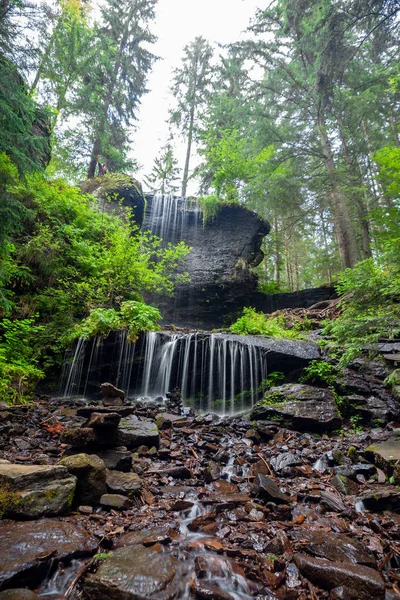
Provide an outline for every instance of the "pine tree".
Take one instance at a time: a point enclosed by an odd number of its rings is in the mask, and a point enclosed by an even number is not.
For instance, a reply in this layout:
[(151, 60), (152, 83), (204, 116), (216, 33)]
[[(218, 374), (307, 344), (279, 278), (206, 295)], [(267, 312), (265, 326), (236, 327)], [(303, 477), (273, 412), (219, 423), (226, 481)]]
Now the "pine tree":
[(102, 11), (102, 25), (97, 25), (91, 51), (87, 61), (87, 73), (84, 79), (84, 84), (80, 90), (76, 108), (84, 118), (91, 142), (91, 152), (87, 175), (90, 178), (94, 176), (97, 164), (100, 157), (105, 161), (109, 170), (119, 169), (124, 163), (127, 139), (126, 131), (135, 117), (142, 96), (145, 92), (146, 78), (155, 58), (145, 45), (156, 40), (147, 26), (154, 17), (154, 11), (157, 0), (107, 0)]
[(171, 115), (171, 123), (177, 126), (186, 138), (186, 155), (182, 183), (182, 196), (186, 197), (193, 142), (196, 136), (197, 121), (200, 109), (205, 104), (211, 80), (211, 60), (213, 53), (212, 47), (204, 38), (198, 37), (184, 48), (184, 55), (181, 68), (176, 70), (172, 92), (178, 105)]
[(153, 193), (170, 194), (175, 194), (180, 186), (176, 185), (179, 178), (180, 169), (178, 167), (178, 160), (174, 157), (172, 147), (170, 143), (167, 143), (161, 150), (159, 154), (154, 161), (151, 173), (146, 179), (146, 181)]

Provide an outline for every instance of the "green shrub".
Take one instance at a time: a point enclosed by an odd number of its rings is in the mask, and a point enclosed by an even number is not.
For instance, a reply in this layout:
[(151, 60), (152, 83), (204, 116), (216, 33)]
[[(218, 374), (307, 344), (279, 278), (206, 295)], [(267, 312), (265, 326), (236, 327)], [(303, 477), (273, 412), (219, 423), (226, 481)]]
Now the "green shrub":
[(29, 401), (33, 394), (35, 387), (44, 374), (42, 370), (37, 367), (36, 361), (35, 341), (37, 334), (45, 328), (39, 325), (35, 325), (33, 318), (12, 321), (5, 317), (0, 323), (0, 400), (12, 404)]
[(331, 386), (335, 384), (338, 374), (338, 369), (332, 364), (322, 360), (313, 360), (304, 370), (304, 375), (300, 379), (300, 383), (311, 383), (321, 385)]
[(261, 335), (269, 337), (298, 339), (302, 336), (298, 332), (291, 329), (290, 330), (285, 328), (284, 319), (283, 315), (281, 315), (267, 319), (263, 313), (259, 313), (253, 308), (245, 307), (243, 310), (243, 315), (229, 328), (231, 332), (241, 335)]

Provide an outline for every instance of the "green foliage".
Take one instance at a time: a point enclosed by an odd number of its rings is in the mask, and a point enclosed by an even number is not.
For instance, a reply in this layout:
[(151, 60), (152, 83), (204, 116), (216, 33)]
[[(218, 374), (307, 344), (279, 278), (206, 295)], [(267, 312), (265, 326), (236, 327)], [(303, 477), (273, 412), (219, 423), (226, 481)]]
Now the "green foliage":
[(338, 370), (336, 366), (323, 360), (313, 360), (304, 370), (305, 374), (300, 378), (300, 382), (305, 383), (310, 383), (320, 385), (325, 385), (329, 387), (333, 386), (336, 383), (338, 375)]
[(0, 323), (0, 400), (12, 404), (29, 401), (38, 382), (45, 374), (37, 367), (35, 353), (33, 346), (35, 338), (45, 327), (36, 325), (33, 318), (12, 321), (7, 318), (3, 318)]
[(33, 219), (26, 219), (12, 236), (13, 250), (3, 271), (4, 296), (15, 316), (37, 313), (44, 330), (37, 332), (36, 341), (41, 366), (46, 369), (62, 359), (65, 343), (77, 324), (91, 315), (84, 326), (84, 330), (105, 332), (119, 324), (128, 328), (132, 337), (149, 324), (159, 318), (143, 305), (134, 304), (142, 301), (141, 295), (144, 291), (171, 294), (175, 281), (185, 279), (185, 274), (176, 274), (177, 268), (190, 249), (182, 243), (161, 248), (161, 240), (149, 232), (141, 233), (131, 225), (129, 212), (120, 216), (101, 211), (97, 200), (60, 180), (49, 181), (39, 174), (27, 176), (26, 180), (20, 180), (17, 173), (13, 172), (6, 191), (14, 201), (20, 203)]
[(379, 172), (379, 178), (388, 194), (398, 198), (400, 195), (400, 148), (396, 147), (384, 147), (374, 153), (373, 157), (380, 169)]
[(353, 430), (357, 433), (361, 433), (365, 430), (364, 429), (362, 425), (363, 418), (359, 415), (351, 415), (349, 419), (350, 422)]
[(285, 378), (285, 373), (278, 371), (274, 371), (269, 373), (267, 378), (262, 380), (259, 386), (258, 391), (260, 392), (264, 392), (268, 390), (273, 387), (277, 386), (284, 382)]
[(301, 335), (297, 331), (291, 330), (285, 328), (284, 319), (283, 315), (281, 315), (267, 319), (263, 313), (259, 313), (253, 308), (245, 307), (243, 310), (243, 315), (228, 329), (233, 333), (244, 335), (263, 335), (268, 337), (300, 339)]
[(340, 275), (337, 287), (339, 294), (344, 296), (342, 304), (343, 310), (341, 315), (336, 320), (328, 322), (324, 331), (332, 336), (339, 345), (341, 352), (340, 364), (344, 365), (364, 351), (368, 351), (370, 355), (374, 355), (377, 351), (380, 338), (393, 339), (399, 336), (400, 332), (400, 250), (397, 235), (397, 242), (392, 238), (385, 243), (385, 249), (379, 258), (375, 260), (371, 258), (357, 264), (354, 269), (347, 269)]
[(126, 329), (128, 332), (128, 339), (132, 342), (136, 341), (139, 334), (147, 331), (159, 329), (158, 323), (161, 319), (161, 315), (158, 309), (140, 302), (134, 301), (128, 301), (122, 303), (119, 311), (112, 308), (108, 309), (102, 308), (93, 309), (88, 317), (78, 324), (74, 329), (67, 337), (68, 344), (80, 337), (84, 338), (85, 340), (95, 336), (107, 336), (112, 330)]
[(199, 198), (199, 205), (202, 212), (203, 220), (203, 226), (210, 222), (214, 220), (220, 211), (224, 203), (215, 195), (210, 196), (202, 197)]

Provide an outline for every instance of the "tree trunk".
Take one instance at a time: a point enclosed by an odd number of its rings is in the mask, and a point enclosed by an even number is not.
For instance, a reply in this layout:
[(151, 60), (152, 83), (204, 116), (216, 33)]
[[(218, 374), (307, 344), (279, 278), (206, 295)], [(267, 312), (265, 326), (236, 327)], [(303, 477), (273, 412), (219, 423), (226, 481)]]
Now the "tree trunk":
[(195, 104), (193, 100), (190, 111), (190, 119), (189, 124), (188, 139), (186, 155), (185, 163), (182, 182), (182, 189), (181, 193), (182, 197), (186, 197), (187, 192), (187, 188), (189, 176), (189, 168), (190, 164), (191, 150), (193, 138), (194, 119), (195, 109)]
[(332, 151), (325, 124), (324, 117), (320, 114), (318, 117), (318, 131), (326, 169), (329, 177), (331, 198), (333, 215), (336, 233), (343, 264), (345, 268), (352, 268), (360, 258), (354, 230), (344, 194), (339, 185)]
[(90, 179), (96, 176), (95, 175), (97, 165), (101, 151), (101, 141), (99, 135), (95, 140), (93, 144), (90, 161), (88, 167), (87, 178)]
[(278, 236), (279, 235), (278, 228), (278, 220), (276, 215), (273, 220), (274, 226), (274, 233), (275, 237), (274, 244), (274, 281), (276, 284), (276, 286), (279, 290), (280, 284), (281, 260), (280, 252), (280, 248)]
[[(370, 232), (369, 229), (369, 223), (367, 219), (368, 207), (367, 209), (358, 191), (352, 191), (351, 193), (354, 204), (355, 204), (360, 227), (362, 244), (362, 258), (366, 259), (372, 257)], [(356, 177), (355, 173), (359, 172), (358, 161), (352, 159), (349, 153), (342, 120), (339, 116), (337, 119), (344, 157), (346, 165), (347, 166), (350, 180)], [(362, 182), (357, 175), (358, 188)]]

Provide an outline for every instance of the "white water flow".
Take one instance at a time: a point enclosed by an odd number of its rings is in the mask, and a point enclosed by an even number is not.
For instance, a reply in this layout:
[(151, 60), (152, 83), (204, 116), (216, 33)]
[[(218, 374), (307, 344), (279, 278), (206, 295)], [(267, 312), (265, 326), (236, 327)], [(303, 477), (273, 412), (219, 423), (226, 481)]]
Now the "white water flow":
[(72, 363), (64, 363), (61, 377), (61, 381), (65, 380), (65, 384), (60, 391), (63, 397), (70, 397), (79, 394), (83, 366), (85, 355), (85, 342), (83, 338), (79, 338), (76, 345)]
[(264, 349), (244, 338), (242, 342), (238, 336), (224, 336), (224, 334), (203, 334), (199, 333), (181, 334), (172, 334), (165, 332), (154, 332), (146, 334), (144, 341), (144, 367), (138, 384), (137, 393), (143, 397), (152, 397), (163, 396), (177, 386), (180, 390), (185, 403), (207, 411), (212, 410), (222, 414), (233, 414), (254, 404), (259, 399), (259, 384), (267, 375), (267, 354)]
[(170, 242), (175, 243), (185, 239), (188, 227), (189, 219), (195, 220), (195, 225), (201, 222), (202, 214), (196, 200), (185, 198), (180, 198), (170, 195), (166, 195), (156, 194), (151, 200), (150, 205), (150, 209), (145, 218), (142, 228), (143, 231), (150, 230), (155, 235), (161, 238), (166, 243)]

